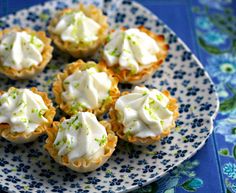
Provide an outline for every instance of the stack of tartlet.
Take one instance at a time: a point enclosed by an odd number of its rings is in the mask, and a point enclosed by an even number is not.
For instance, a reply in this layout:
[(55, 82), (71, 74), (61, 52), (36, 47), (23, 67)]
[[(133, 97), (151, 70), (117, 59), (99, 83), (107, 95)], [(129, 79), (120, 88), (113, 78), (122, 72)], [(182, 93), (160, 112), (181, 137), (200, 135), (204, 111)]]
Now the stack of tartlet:
[[(168, 46), (163, 35), (157, 35), (144, 27), (125, 29), (109, 30), (106, 16), (99, 9), (92, 5), (86, 7), (81, 4), (76, 8), (63, 10), (57, 13), (48, 26), (50, 38), (42, 31), (37, 32), (32, 29), (16, 27), (0, 31), (0, 72), (13, 80), (30, 79), (42, 71), (51, 60), (53, 48), (51, 44), (51, 40), (62, 51), (74, 57), (75, 61), (67, 65), (62, 73), (57, 74), (56, 79), (53, 84), (53, 91), (57, 105), (67, 116), (62, 118), (58, 121), (53, 121), (55, 114), (55, 109), (46, 93), (41, 92), (34, 88), (29, 89), (25, 88), (20, 89), (12, 87), (5, 91), (0, 91), (0, 135), (13, 143), (25, 143), (33, 141), (42, 134), (48, 134), (45, 147), (54, 160), (61, 164), (78, 172), (88, 172), (96, 169), (106, 162), (115, 150), (118, 138), (134, 144), (146, 145), (154, 143), (170, 133), (171, 129), (175, 127), (175, 122), (178, 116), (178, 108), (176, 100), (166, 91), (161, 92), (156, 89), (149, 89), (139, 84), (148, 79), (160, 66), (167, 56)], [(135, 88), (130, 92), (120, 93), (118, 85), (123, 83), (136, 84)], [(81, 59), (88, 59), (95, 54), (98, 50), (102, 50), (99, 63), (91, 61), (85, 62)], [(108, 112), (111, 120), (106, 121), (102, 118)]]

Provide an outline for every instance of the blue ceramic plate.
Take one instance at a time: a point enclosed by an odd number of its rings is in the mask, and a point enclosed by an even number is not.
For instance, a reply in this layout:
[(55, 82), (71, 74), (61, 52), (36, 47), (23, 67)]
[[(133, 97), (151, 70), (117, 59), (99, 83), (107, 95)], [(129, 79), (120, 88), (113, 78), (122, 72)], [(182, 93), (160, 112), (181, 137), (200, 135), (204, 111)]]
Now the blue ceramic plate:
[[(120, 142), (114, 154), (109, 161), (99, 169), (91, 173), (85, 174), (79, 174), (72, 171), (59, 165), (53, 161), (43, 147), (46, 136), (41, 137), (38, 141), (24, 145), (14, 145), (1, 138), (0, 145), (0, 189), (11, 192), (77, 192), (81, 193), (96, 192), (124, 192), (132, 190), (149, 183), (164, 175), (168, 171), (193, 155), (203, 146), (213, 129), (213, 120), (218, 109), (218, 100), (212, 82), (200, 63), (182, 41), (164, 24), (154, 15), (146, 9), (137, 3), (125, 0), (121, 1), (117, 0), (96, 1), (92, 0), (84, 1), (83, 3), (93, 3), (104, 10), (108, 17), (111, 28), (116, 28), (121, 26), (132, 27), (142, 25), (157, 33), (164, 34), (170, 46), (169, 54), (166, 60), (160, 69), (147, 81), (144, 84), (149, 87), (155, 87), (159, 89), (168, 89), (172, 95), (178, 99), (180, 116), (177, 122), (177, 126), (170, 135), (157, 144), (146, 147), (128, 145), (124, 142)], [(0, 19), (0, 28), (10, 27), (16, 25), (33, 28), (37, 30), (45, 30), (49, 19), (54, 16), (55, 12), (66, 7), (72, 7), (77, 5), (78, 1), (74, 0), (66, 1), (53, 1), (26, 9)], [(6, 89), (11, 86), (22, 87), (29, 87), (36, 86), (40, 90), (48, 92), (50, 97), (53, 98), (51, 90), (52, 83), (55, 76), (59, 71), (63, 69), (66, 63), (74, 60), (67, 55), (55, 50), (53, 54), (53, 59), (45, 70), (34, 79), (30, 81), (24, 81), (18, 82), (12, 81), (5, 77), (0, 76), (1, 85), (0, 89)]]

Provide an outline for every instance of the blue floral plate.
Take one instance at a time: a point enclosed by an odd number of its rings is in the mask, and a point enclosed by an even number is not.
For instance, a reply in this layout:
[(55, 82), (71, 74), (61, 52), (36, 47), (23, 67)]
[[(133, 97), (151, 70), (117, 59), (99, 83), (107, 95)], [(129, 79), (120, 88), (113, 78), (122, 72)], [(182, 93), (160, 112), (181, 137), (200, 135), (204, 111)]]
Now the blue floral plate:
[[(164, 34), (170, 46), (169, 54), (161, 68), (147, 81), (143, 83), (149, 87), (156, 87), (159, 89), (168, 89), (174, 97), (178, 98), (180, 115), (175, 130), (167, 137), (161, 140), (159, 143), (145, 147), (139, 146), (133, 146), (123, 142), (119, 142), (117, 149), (109, 161), (100, 168), (93, 172), (85, 174), (79, 174), (72, 171), (59, 165), (53, 161), (43, 147), (46, 136), (43, 136), (36, 142), (24, 145), (14, 145), (1, 138), (0, 147), (0, 189), (11, 192), (77, 192), (81, 193), (96, 192), (108, 193), (117, 192), (126, 192), (155, 181), (170, 170), (195, 154), (205, 143), (213, 129), (213, 123), (219, 104), (213, 84), (208, 75), (204, 70), (201, 64), (181, 40), (164, 24), (154, 15), (149, 11), (137, 3), (126, 0), (108, 0), (102, 1), (90, 0), (88, 1), (84, 0), (83, 4), (93, 3), (104, 10), (108, 17), (111, 28), (116, 28), (122, 26), (130, 27), (142, 25), (157, 33)], [(23, 10), (0, 19), (0, 28), (4, 28), (16, 25), (33, 28), (37, 30), (45, 30), (49, 20), (54, 15), (57, 10), (67, 7), (72, 7), (77, 5), (78, 1), (74, 0), (66, 1), (52, 1)], [(47, 68), (33, 80), (16, 82), (0, 75), (1, 84), (0, 89), (6, 89), (11, 86), (22, 87), (29, 87), (36, 86), (41, 90), (47, 92), (51, 98), (53, 98), (51, 90), (52, 83), (55, 76), (59, 71), (63, 70), (65, 64), (74, 60), (67, 55), (55, 50), (53, 54), (53, 59)], [(122, 89), (128, 89), (123, 84)]]

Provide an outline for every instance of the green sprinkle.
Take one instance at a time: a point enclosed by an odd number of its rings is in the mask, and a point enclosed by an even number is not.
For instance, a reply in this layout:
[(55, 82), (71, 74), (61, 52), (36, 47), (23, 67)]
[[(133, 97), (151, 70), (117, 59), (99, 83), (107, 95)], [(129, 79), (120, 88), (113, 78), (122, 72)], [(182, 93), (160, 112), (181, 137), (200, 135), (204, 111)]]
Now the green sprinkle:
[(137, 70), (136, 69), (132, 67), (131, 72), (132, 75), (137, 73)]
[(151, 105), (155, 104), (155, 103), (154, 99), (150, 98), (149, 99), (149, 105)]
[(30, 39), (30, 43), (33, 44), (34, 44), (34, 41), (35, 35), (31, 35)]
[(100, 146), (104, 145), (107, 141), (107, 139), (106, 135), (103, 135), (101, 139), (95, 138), (95, 141), (99, 143), (99, 147)]
[(77, 130), (80, 128), (82, 128), (82, 126), (83, 126), (81, 122), (77, 122), (79, 123), (75, 126), (76, 131)]
[(20, 120), (24, 123), (28, 123), (28, 119), (26, 118), (21, 118)]
[(147, 91), (143, 92), (142, 96), (146, 96), (147, 95)]
[(24, 106), (22, 107), (26, 107), (27, 105), (22, 99), (16, 106), (18, 107), (22, 105)]
[(157, 120), (157, 117), (152, 108), (150, 108), (146, 106), (144, 108), (148, 113), (151, 117), (152, 119)]
[(86, 108), (83, 104), (79, 103), (77, 103), (73, 105), (71, 109), (72, 112), (75, 113), (80, 110), (85, 110)]
[(106, 174), (113, 174), (111, 170), (107, 169), (106, 172)]
[(41, 48), (42, 45), (38, 43), (35, 42), (35, 35), (31, 35), (30, 42), (32, 44), (38, 48)]
[(160, 124), (163, 126), (164, 125), (164, 121), (162, 120), (160, 120)]
[(36, 108), (34, 109), (32, 109), (31, 112), (33, 113), (37, 113), (38, 117), (42, 118), (45, 113), (47, 110), (48, 109), (42, 109), (40, 110)]
[(160, 94), (158, 95), (156, 95), (157, 100), (161, 101), (163, 98), (164, 97)]
[(125, 137), (128, 138), (131, 136), (132, 136), (131, 129), (130, 127), (129, 129), (126, 133), (125, 131)]
[(69, 83), (69, 81), (64, 81), (64, 84), (68, 85)]
[(2, 97), (0, 100), (0, 106), (4, 103), (6, 102), (9, 103), (8, 99), (6, 97)]
[(116, 48), (108, 54), (112, 55), (111, 56), (118, 57), (122, 54), (118, 53), (118, 49)]
[(108, 35), (106, 39), (106, 40), (108, 43), (111, 39), (110, 35)]
[(106, 98), (102, 100), (102, 104), (107, 104), (112, 101), (112, 97), (111, 96), (107, 96)]
[(17, 89), (13, 89), (10, 93), (9, 95), (14, 99), (16, 99), (16, 98), (19, 93)]
[(127, 39), (130, 40), (132, 39), (131, 36), (127, 36)]
[(78, 89), (80, 85), (79, 83), (75, 83), (74, 86), (77, 90)]
[(54, 146), (59, 146), (61, 142), (62, 141), (58, 141), (55, 145), (54, 143)]

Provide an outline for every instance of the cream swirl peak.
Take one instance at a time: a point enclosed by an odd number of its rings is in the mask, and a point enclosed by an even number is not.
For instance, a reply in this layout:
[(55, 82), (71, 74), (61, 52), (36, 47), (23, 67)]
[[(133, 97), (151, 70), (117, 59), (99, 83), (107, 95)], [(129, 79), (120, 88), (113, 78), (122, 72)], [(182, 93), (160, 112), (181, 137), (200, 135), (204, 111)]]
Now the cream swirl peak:
[(0, 123), (6, 123), (10, 125), (11, 131), (11, 132), (15, 132), (19, 133), (23, 132), (30, 133), (36, 130), (38, 126), (39, 126), (43, 123), (47, 123), (47, 119), (44, 116), (44, 114), (48, 109), (43, 100), (41, 96), (32, 92), (31, 90), (27, 89), (22, 89), (10, 88), (7, 92), (0, 96)]
[(137, 73), (142, 70), (142, 68), (149, 65), (158, 60), (157, 53), (160, 49), (156, 41), (145, 33), (136, 28), (132, 28), (127, 30), (119, 30), (111, 34), (110, 40), (105, 46), (103, 54), (105, 59), (109, 66), (112, 66), (118, 64), (121, 69), (129, 69), (133, 74)]
[(126, 95), (120, 97), (117, 101), (114, 108), (118, 111), (119, 119), (118, 121), (124, 125), (124, 133), (129, 135), (138, 137), (142, 138), (149, 137), (154, 137), (160, 134), (164, 130), (168, 128), (173, 125), (174, 118), (173, 117), (173, 113), (167, 107), (169, 100), (166, 96), (156, 89), (149, 89), (145, 87), (140, 87), (136, 86), (132, 92)]
[(65, 79), (63, 83), (65, 90), (62, 94), (63, 99), (70, 104), (71, 104), (72, 108), (77, 109), (79, 107), (91, 109), (95, 108), (99, 108), (105, 100), (109, 99), (109, 91), (112, 85), (111, 81), (108, 75), (104, 72), (98, 72), (96, 68), (94, 66), (83, 71), (78, 70), (76, 71)]
[(77, 44), (81, 43), (85, 43), (86, 44), (94, 41), (98, 39), (98, 38), (97, 34), (100, 28), (100, 25), (92, 19), (91, 19), (85, 15), (82, 11), (71, 11), (73, 12), (69, 12), (62, 16), (57, 24), (54, 29), (54, 33), (58, 34), (60, 36), (63, 41), (67, 41), (72, 42)]
[(104, 154), (104, 147), (107, 141), (107, 133), (105, 127), (99, 123), (95, 115), (91, 113), (87, 112), (80, 112), (69, 119), (65, 120), (60, 124), (59, 128), (54, 144), (55, 148), (58, 149), (58, 155), (60, 156), (67, 155), (69, 160), (74, 160), (80, 158), (85, 158), (89, 159), (91, 157), (95, 158), (100, 156)]
[(40, 64), (41, 63), (43, 59), (41, 54), (44, 48), (44, 43), (38, 38), (34, 35), (26, 33), (28, 32), (21, 31), (23, 32), (12, 32), (3, 36), (3, 37), (0, 43), (0, 56), (2, 59), (3, 66), (10, 67), (14, 69), (19, 70)]

